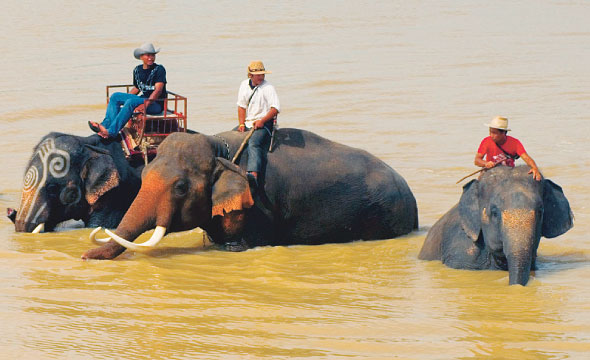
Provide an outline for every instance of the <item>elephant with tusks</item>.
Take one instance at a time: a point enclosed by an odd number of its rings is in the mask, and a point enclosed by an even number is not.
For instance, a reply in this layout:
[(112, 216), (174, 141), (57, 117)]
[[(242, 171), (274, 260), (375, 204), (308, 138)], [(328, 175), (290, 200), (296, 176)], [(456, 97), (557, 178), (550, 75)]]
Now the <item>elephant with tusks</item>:
[[(156, 158), (143, 170), (141, 190), (116, 230), (107, 232), (111, 240), (102, 246), (88, 251), (82, 257), (86, 259), (112, 259), (128, 248), (135, 250), (153, 247), (167, 233), (187, 230), (199, 227), (205, 230), (213, 242), (227, 250), (239, 251), (256, 246), (337, 243), (359, 240), (389, 239), (407, 234), (418, 227), (418, 218), (416, 200), (405, 180), (395, 170), (368, 152), (336, 143), (307, 131), (285, 128), (277, 131), (272, 151), (267, 156), (266, 169), (259, 178), (259, 185), (249, 183), (244, 170), (247, 163), (247, 152), (242, 153), (237, 165), (229, 161), (236, 153), (246, 134), (234, 131), (213, 135), (174, 133), (167, 137), (160, 146)], [(146, 243), (136, 244), (132, 242), (144, 232), (156, 228), (154, 234)], [(93, 231), (91, 238), (97, 239)]]

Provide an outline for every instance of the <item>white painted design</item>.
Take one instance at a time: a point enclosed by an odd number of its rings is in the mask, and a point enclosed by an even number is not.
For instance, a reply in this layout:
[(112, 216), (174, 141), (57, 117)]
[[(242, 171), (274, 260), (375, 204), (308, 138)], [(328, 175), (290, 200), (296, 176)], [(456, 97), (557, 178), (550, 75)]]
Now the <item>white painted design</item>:
[(47, 203), (43, 203), (43, 204), (36, 213), (34, 218), (33, 219), (33, 223), (36, 223), (38, 219), (38, 218), (45, 209), (47, 205)]
[[(53, 138), (48, 138), (39, 145), (36, 153), (31, 160), (32, 164), (36, 155), (39, 159), (42, 167), (42, 176), (39, 180), (39, 170), (35, 165), (31, 166), (25, 175), (20, 211), (17, 214), (17, 221), (23, 221), (28, 222), (32, 215), (32, 211), (40, 191), (45, 185), (49, 174), (55, 178), (59, 178), (63, 177), (68, 173), (70, 166), (70, 157), (69, 153), (63, 150), (56, 148), (55, 143)], [(43, 209), (45, 209), (45, 203), (34, 215), (34, 222), (39, 217)]]
[(52, 157), (49, 163), (48, 167), (49, 171), (54, 178), (60, 178), (65, 176), (69, 170), (70, 163), (69, 158), (69, 154), (64, 151), (65, 157), (61, 154), (57, 154), (57, 155)]
[(38, 180), (38, 176), (39, 176), (37, 168), (35, 166), (31, 166), (26, 173), (24, 178), (23, 191), (24, 192), (28, 192), (36, 186)]

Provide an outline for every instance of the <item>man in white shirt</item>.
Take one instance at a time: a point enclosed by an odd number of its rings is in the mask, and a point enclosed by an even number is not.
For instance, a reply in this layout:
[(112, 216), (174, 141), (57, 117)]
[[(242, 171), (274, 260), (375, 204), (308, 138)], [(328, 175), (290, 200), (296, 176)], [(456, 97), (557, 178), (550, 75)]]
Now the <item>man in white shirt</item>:
[(280, 105), (278, 97), (274, 87), (265, 80), (265, 75), (272, 72), (266, 71), (262, 61), (252, 61), (248, 67), (248, 78), (241, 83), (238, 94), (238, 116), (239, 124), (237, 130), (243, 132), (253, 127), (255, 130), (248, 143), (248, 156), (247, 175), (251, 186), (257, 187), (259, 178), (266, 155), (268, 150), (274, 124), (277, 116), (280, 111)]

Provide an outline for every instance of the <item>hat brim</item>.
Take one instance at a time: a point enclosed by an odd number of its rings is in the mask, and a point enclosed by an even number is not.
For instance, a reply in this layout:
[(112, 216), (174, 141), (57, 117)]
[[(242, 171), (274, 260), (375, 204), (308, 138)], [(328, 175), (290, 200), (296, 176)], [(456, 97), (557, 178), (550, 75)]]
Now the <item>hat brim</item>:
[(494, 126), (491, 124), (484, 124), (485, 127), (492, 128), (500, 130), (508, 131), (512, 131), (511, 130), (510, 128), (502, 128)]
[(265, 71), (261, 71), (249, 72), (249, 74), (254, 75), (266, 74), (270, 74), (273, 72), (269, 71), (263, 70)]
[(145, 54), (152, 53), (156, 54), (160, 52), (160, 48), (156, 49), (155, 50), (154, 52), (143, 50), (145, 49), (138, 48), (134, 50), (134, 57), (139, 60), (141, 56), (141, 55)]

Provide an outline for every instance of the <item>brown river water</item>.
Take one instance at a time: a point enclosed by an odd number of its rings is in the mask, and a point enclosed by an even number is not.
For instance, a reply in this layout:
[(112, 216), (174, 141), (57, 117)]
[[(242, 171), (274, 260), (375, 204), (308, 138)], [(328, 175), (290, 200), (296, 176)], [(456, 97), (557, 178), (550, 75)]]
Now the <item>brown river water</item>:
[[(299, 1), (295, 2), (225, 1), (188, 1), (96, 2), (7, 0), (2, 3), (0, 45), (3, 50), (0, 120), (1, 139), (0, 208), (18, 207), (25, 166), (35, 144), (50, 130), (88, 136), (87, 120), (101, 121), (105, 110), (105, 84), (130, 83), (134, 48), (148, 41), (163, 49), (156, 59), (168, 69), (168, 89), (189, 97), (189, 127), (209, 135), (235, 127), (237, 90), (250, 60), (261, 59), (272, 73), (266, 77), (277, 89), (282, 107), (280, 126), (308, 129), (330, 139), (374, 153), (404, 176), (418, 200), (420, 229), (406, 236), (391, 240), (316, 246), (264, 247), (237, 254), (197, 248), (202, 236), (196, 231), (172, 234), (148, 255), (129, 251), (115, 261), (81, 261), (80, 254), (95, 246), (88, 241), (89, 228), (35, 235), (18, 233), (6, 217), (0, 218), (0, 358), (45, 359), (441, 359), (469, 358), (520, 359), (584, 359), (590, 352), (590, 168), (588, 138), (590, 134), (590, 3), (582, 0), (512, 1)], [(462, 188), (454, 182), (474, 170), (473, 156), (487, 130), (483, 125), (496, 115), (509, 116), (512, 135), (520, 139), (545, 176), (562, 186), (575, 215), (575, 228), (558, 238), (541, 240), (537, 270), (526, 287), (508, 285), (507, 272), (452, 270), (436, 262), (421, 261), (416, 258), (429, 227), (459, 200)]]

